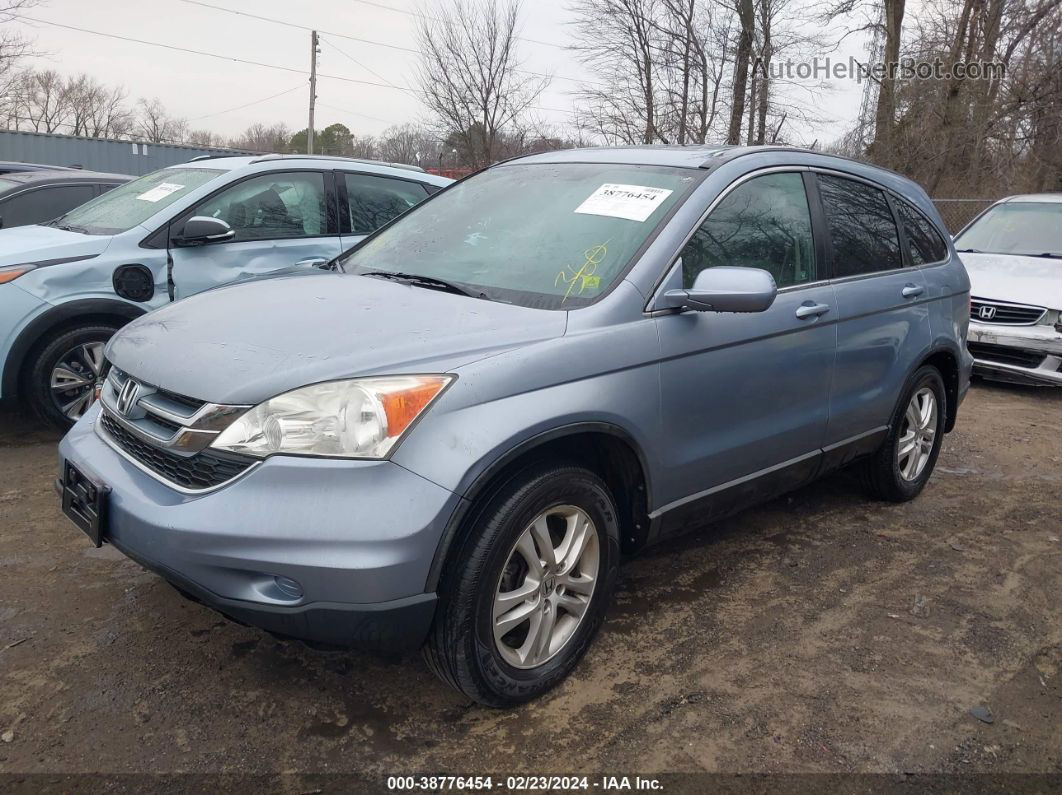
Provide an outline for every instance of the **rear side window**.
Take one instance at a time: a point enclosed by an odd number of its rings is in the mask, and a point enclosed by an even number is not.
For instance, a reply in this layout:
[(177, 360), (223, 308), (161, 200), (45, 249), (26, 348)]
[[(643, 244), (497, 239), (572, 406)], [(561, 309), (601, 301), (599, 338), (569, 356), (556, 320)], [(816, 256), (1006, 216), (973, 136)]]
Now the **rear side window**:
[(348, 197), (350, 234), (367, 235), (379, 228), (427, 197), (428, 193), (421, 183), (364, 174), (345, 173), (344, 177)]
[(818, 180), (832, 247), (833, 276), (837, 278), (902, 268), (903, 264), (898, 232), (889, 203), (883, 191), (861, 182), (833, 176), (819, 175)]
[(818, 280), (809, 207), (802, 177), (797, 173), (777, 173), (754, 178), (740, 185), (722, 199), (682, 250), (683, 286), (690, 289), (700, 271), (710, 267), (727, 266), (759, 268), (771, 272), (779, 288)]
[(918, 211), (904, 201), (893, 199), (898, 207), (908, 244), (908, 249), (912, 264), (917, 265), (938, 262), (947, 259), (948, 255), (946, 244), (941, 236), (927, 219)]
[(8, 228), (16, 226), (45, 223), (62, 215), (94, 198), (96, 190), (92, 184), (43, 187), (16, 196), (0, 205), (0, 216), (3, 220), (3, 225)]

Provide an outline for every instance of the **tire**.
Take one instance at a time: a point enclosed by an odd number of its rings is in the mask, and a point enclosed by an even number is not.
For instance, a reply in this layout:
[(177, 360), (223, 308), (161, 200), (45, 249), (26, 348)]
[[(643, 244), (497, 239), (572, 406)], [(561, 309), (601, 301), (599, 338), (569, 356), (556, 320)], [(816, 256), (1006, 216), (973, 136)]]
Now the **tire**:
[[(535, 699), (559, 683), (574, 669), (600, 627), (612, 595), (619, 563), (619, 527), (615, 503), (608, 487), (593, 473), (580, 467), (561, 464), (538, 464), (510, 480), (476, 516), (475, 525), (443, 574), (438, 611), (423, 653), (428, 666), (441, 679), (475, 701), (491, 707), (508, 707)], [(539, 540), (544, 529), (559, 556), (556, 566), (550, 566)], [(577, 565), (572, 565), (576, 547), (566, 539), (583, 537), (576, 532), (579, 527), (590, 527)], [(501, 616), (509, 627), (501, 639), (495, 637), (494, 623)], [(496, 598), (530, 588), (535, 591), (496, 604)], [(536, 577), (528, 556), (538, 557), (543, 572)], [(536, 625), (542, 640), (536, 647), (532, 635)], [(513, 623), (526, 612), (528, 619)], [(532, 533), (532, 522), (540, 535)], [(551, 626), (551, 634), (540, 630)]]
[[(922, 366), (911, 378), (892, 416), (886, 438), (879, 450), (862, 464), (862, 474), (865, 487), (871, 496), (884, 501), (901, 502), (912, 500), (921, 492), (932, 473), (943, 441), (947, 402), (943, 378), (934, 366)], [(919, 421), (912, 433), (911, 425), (916, 416), (908, 414), (910, 408), (917, 416), (918, 410), (912, 407), (912, 401), (919, 395), (919, 406), (925, 406), (923, 398), (932, 395), (933, 416), (925, 428), (931, 430), (931, 439)], [(906, 447), (910, 442), (917, 449), (905, 457), (900, 454), (901, 443)]]
[[(99, 323), (95, 323), (62, 331), (48, 338), (32, 353), (25, 372), (25, 400), (40, 419), (61, 432), (67, 431), (95, 399), (94, 387), (102, 374), (103, 346), (117, 330), (117, 326)], [(52, 387), (53, 375), (61, 365), (70, 374), (65, 378), (71, 385), (71, 389), (60, 391)]]

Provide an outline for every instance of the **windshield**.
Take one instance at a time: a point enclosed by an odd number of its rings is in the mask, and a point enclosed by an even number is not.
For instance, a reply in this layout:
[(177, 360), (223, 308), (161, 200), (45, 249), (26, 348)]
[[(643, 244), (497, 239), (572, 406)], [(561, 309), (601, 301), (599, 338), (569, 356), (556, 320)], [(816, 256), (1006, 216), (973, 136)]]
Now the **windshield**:
[(0, 192), (4, 192), (11, 188), (20, 186), (22, 183), (12, 180), (0, 178)]
[(160, 210), (170, 205), (225, 172), (220, 170), (193, 168), (167, 168), (152, 173), (113, 189), (62, 216), (49, 224), (57, 227), (87, 234), (110, 235), (121, 233), (143, 222)]
[(1062, 202), (1015, 202), (995, 205), (956, 238), (955, 245), (958, 250), (973, 250), (977, 252), (1036, 256), (1048, 255), (1062, 257)]
[(452, 187), (415, 208), (346, 256), (340, 263), (346, 273), (393, 272), (444, 280), (480, 297), (538, 308), (563, 309), (583, 306), (608, 291), (649, 236), (702, 175), (687, 169), (615, 164), (516, 164), (492, 168)]

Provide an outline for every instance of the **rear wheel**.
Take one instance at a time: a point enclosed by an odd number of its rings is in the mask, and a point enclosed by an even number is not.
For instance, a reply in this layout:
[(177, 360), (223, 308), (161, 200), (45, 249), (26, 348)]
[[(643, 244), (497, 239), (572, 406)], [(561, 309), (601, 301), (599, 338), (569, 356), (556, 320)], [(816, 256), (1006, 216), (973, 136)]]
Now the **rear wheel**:
[(615, 504), (607, 487), (595, 474), (578, 466), (539, 466), (512, 480), (479, 516), (476, 528), (454, 558), (455, 569), (444, 573), (439, 610), (425, 650), (425, 660), (439, 677), (477, 702), (496, 707), (515, 705), (537, 697), (559, 683), (575, 667), (599, 628), (611, 596), (619, 561), (619, 535)]
[(33, 409), (41, 419), (61, 431), (67, 430), (85, 413), (95, 400), (97, 387), (102, 377), (104, 361), (104, 346), (118, 328), (110, 325), (94, 324), (60, 332), (42, 345), (33, 356), (26, 375), (26, 397)]
[(932, 473), (943, 441), (946, 395), (942, 378), (938, 370), (931, 366), (924, 366), (915, 373), (894, 413), (886, 439), (881, 448), (863, 464), (864, 481), (870, 493), (877, 498), (895, 502), (903, 502), (914, 498), (921, 492)]

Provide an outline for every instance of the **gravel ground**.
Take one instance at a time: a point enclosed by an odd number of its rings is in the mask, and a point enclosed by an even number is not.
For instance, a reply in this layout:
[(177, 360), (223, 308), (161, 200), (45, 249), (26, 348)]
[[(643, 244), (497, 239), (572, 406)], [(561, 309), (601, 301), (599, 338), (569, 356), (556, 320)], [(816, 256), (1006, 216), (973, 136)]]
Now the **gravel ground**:
[(476, 707), (432, 678), (417, 655), (388, 660), (359, 653), (315, 651), (233, 623), (192, 602), (109, 547), (97, 550), (61, 516), (53, 489), (56, 437), (17, 415), (0, 415), (0, 772), (17, 773), (357, 773), (379, 782), (389, 773), (595, 773), (736, 772), (1018, 773), (1062, 774), (1062, 499), (1062, 392), (977, 383), (971, 391), (926, 492), (915, 502), (898, 506), (865, 501), (853, 477), (844, 473), (652, 551), (624, 565), (617, 599), (596, 643), (570, 680), (540, 701), (505, 713)]

